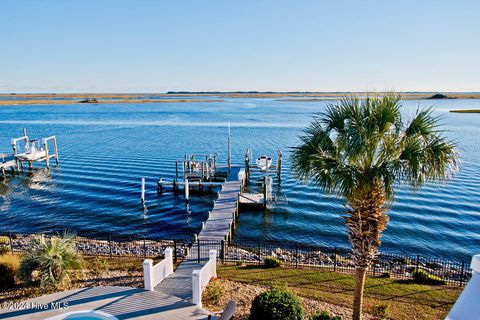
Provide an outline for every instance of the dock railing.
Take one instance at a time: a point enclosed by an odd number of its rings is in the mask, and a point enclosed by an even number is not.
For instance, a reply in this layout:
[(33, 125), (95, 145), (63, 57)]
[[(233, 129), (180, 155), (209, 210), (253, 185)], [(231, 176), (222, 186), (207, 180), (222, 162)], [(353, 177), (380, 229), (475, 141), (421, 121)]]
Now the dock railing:
[(165, 258), (161, 261), (155, 265), (153, 265), (153, 260), (149, 259), (145, 259), (143, 263), (144, 282), (144, 286), (145, 290), (153, 291), (155, 287), (169, 275), (173, 273), (173, 249), (168, 247), (165, 251)]
[(203, 291), (206, 287), (211, 279), (217, 277), (216, 268), (217, 250), (209, 250), (209, 260), (201, 269), (192, 271), (192, 302), (198, 306), (202, 308), (202, 295)]

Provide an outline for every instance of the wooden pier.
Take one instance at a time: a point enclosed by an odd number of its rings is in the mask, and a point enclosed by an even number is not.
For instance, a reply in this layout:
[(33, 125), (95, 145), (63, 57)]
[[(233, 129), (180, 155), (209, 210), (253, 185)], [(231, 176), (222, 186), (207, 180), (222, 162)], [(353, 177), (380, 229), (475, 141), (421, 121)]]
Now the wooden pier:
[(245, 181), (245, 170), (239, 166), (231, 166), (230, 171), (225, 182), (224, 182), (217, 198), (206, 222), (202, 223), (202, 229), (198, 235), (198, 240), (216, 241), (231, 240), (232, 235), (236, 220), (238, 216), (238, 199)]

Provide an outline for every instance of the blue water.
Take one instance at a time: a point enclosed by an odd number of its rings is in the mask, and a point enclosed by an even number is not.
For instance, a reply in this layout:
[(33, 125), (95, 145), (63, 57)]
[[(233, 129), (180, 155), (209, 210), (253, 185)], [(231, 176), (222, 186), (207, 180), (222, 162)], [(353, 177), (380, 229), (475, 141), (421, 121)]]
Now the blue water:
[[(278, 147), (285, 154), (281, 192), (288, 197), (288, 204), (275, 207), (267, 212), (242, 211), (235, 238), (245, 240), (265, 239), (334, 246), (349, 246), (342, 218), (343, 203), (340, 199), (322, 194), (313, 187), (299, 183), (289, 173), (288, 149), (297, 143), (297, 137), (309, 122), (313, 114), (324, 109), (328, 101), (308, 102), (303, 101), (288, 102), (269, 99), (227, 99), (217, 102), (182, 103), (25, 106), (0, 106), (0, 151), (10, 151), (10, 138), (21, 136), (22, 128), (26, 127), (31, 139), (57, 135), (61, 162), (59, 168), (48, 172), (41, 163), (34, 171), (0, 182), (0, 232), (40, 232), (56, 230), (66, 227), (84, 233), (109, 232), (125, 235), (145, 235), (163, 238), (190, 236), (198, 232), (213, 203), (214, 195), (193, 195), (189, 207), (185, 207), (183, 197), (175, 197), (170, 192), (158, 197), (155, 186), (158, 177), (170, 179), (175, 175), (174, 161), (187, 153), (219, 153), (221, 159), (226, 160), (227, 142), (227, 122), (231, 123), (233, 161), (241, 164), (246, 147), (253, 149), (254, 155), (267, 154), (274, 156)], [(463, 160), (460, 174), (443, 186), (427, 185), (419, 193), (402, 186), (398, 189), (396, 201), (390, 213), (391, 219), (383, 238), (382, 251), (466, 259), (480, 251), (480, 152), (480, 114), (450, 114), (449, 109), (480, 108), (480, 100), (450, 100), (424, 101), (405, 101), (404, 113), (407, 118), (413, 115), (418, 106), (436, 104), (436, 114), (442, 115), (447, 135), (457, 141)], [(140, 177), (146, 177), (148, 211), (144, 211), (140, 204)]]

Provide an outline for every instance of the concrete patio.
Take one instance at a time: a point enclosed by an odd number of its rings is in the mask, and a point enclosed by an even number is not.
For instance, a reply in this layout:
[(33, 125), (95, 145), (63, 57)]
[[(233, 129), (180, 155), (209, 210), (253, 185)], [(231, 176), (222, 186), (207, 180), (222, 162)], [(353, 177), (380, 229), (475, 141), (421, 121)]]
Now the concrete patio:
[[(156, 291), (148, 291), (136, 288), (113, 286), (106, 287), (94, 287), (65, 291), (27, 300), (25, 304), (26, 308), (22, 309), (0, 310), (0, 319), (36, 320), (45, 319), (74, 311), (92, 310), (101, 311), (114, 316), (119, 319), (169, 319), (173, 320), (188, 319), (206, 319), (208, 314), (205, 310), (194, 305), (186, 299), (181, 297), (171, 295)], [(68, 306), (64, 309), (57, 309), (63, 305)], [(49, 306), (45, 310), (44, 306)]]

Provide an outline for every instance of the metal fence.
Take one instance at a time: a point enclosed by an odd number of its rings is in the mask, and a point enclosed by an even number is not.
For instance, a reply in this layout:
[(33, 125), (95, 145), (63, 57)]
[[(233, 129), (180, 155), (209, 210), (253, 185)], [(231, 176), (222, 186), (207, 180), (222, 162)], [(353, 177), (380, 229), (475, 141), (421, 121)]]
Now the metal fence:
[[(185, 259), (204, 261), (208, 260), (208, 252), (212, 249), (217, 250), (220, 260), (224, 263), (233, 263), (249, 265), (263, 265), (266, 257), (274, 257), (280, 260), (285, 267), (296, 268), (310, 268), (341, 273), (353, 273), (355, 269), (349, 249), (337, 247), (327, 247), (278, 242), (238, 241), (231, 243), (224, 241), (195, 241), (191, 238), (183, 238), (168, 240), (153, 240), (140, 237), (120, 237), (107, 234), (102, 236), (89, 237), (77, 235), (75, 245), (78, 253), (88, 256), (153, 258), (163, 258), (165, 248), (169, 247), (173, 248), (174, 262), (178, 263)], [(389, 277), (406, 280), (412, 279), (412, 273), (421, 269), (443, 280), (447, 283), (461, 286), (467, 282), (471, 276), (470, 262), (431, 258), (415, 255), (408, 255), (381, 253), (367, 271), (370, 276)], [(0, 233), (0, 247), (1, 251), (25, 252), (29, 247), (34, 235), (13, 233)]]
[[(147, 239), (142, 237), (116, 236), (109, 234), (104, 234), (93, 237), (76, 235), (75, 240), (76, 251), (85, 256), (116, 257), (161, 258), (163, 258), (164, 250), (168, 247), (173, 248), (174, 258), (174, 262), (179, 262), (186, 257), (190, 244), (187, 239), (155, 240)], [(32, 241), (36, 235), (30, 234), (8, 233), (0, 233), (0, 251), (5, 252), (7, 251), (17, 253), (26, 252), (31, 245)], [(58, 234), (45, 234), (44, 236), (48, 238), (54, 236), (58, 236)]]

